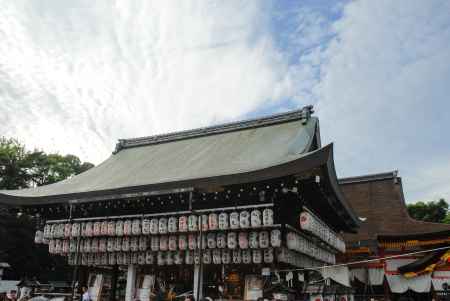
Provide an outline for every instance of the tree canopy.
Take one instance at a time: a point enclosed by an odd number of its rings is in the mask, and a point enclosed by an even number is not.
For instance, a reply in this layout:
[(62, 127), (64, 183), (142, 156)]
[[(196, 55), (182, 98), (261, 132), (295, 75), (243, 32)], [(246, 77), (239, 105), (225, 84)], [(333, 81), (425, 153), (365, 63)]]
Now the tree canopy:
[(450, 223), (449, 204), (443, 199), (437, 201), (425, 202), (419, 202), (407, 205), (409, 215), (415, 219), (423, 221), (441, 223)]
[[(63, 180), (85, 171), (94, 166), (91, 162), (82, 162), (77, 156), (71, 155), (48, 154), (40, 150), (29, 151), (17, 140), (0, 137), (0, 189), (18, 189), (49, 184)], [(49, 256), (48, 251), (42, 247), (34, 244), (34, 221), (32, 217), (24, 215), (16, 217), (0, 207), (0, 261), (6, 261), (11, 265), (11, 269), (7, 272), (7, 276), (16, 279), (24, 277), (37, 277), (41, 279), (57, 279), (64, 276), (67, 272), (67, 266), (62, 259), (56, 256)]]

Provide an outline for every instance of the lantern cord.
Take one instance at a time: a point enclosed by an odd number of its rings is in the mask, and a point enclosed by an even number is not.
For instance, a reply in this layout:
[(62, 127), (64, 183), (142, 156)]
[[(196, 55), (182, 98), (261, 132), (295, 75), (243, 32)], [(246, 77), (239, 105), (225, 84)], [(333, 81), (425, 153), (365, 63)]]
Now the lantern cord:
[(374, 262), (382, 260), (399, 258), (414, 255), (444, 250), (449, 250), (450, 246), (444, 246), (446, 247), (442, 247), (426, 250), (418, 251), (407, 253), (397, 255), (387, 256), (379, 258), (364, 260), (345, 263), (332, 265), (328, 265), (317, 267), (312, 267), (296, 269), (291, 269), (279, 270), (278, 272), (300, 271), (315, 270), (345, 266)]

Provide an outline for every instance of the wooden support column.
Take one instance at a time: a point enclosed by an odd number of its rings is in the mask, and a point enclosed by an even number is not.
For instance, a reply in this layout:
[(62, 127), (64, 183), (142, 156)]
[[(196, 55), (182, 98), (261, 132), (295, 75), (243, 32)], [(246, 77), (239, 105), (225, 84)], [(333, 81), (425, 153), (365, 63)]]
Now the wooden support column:
[(196, 301), (202, 300), (203, 298), (203, 265), (199, 264), (195, 264), (194, 267), (194, 272), (193, 295)]
[(118, 274), (118, 266), (116, 265), (114, 265), (112, 273), (111, 284), (111, 288), (110, 292), (109, 301), (115, 301), (116, 299), (117, 282)]
[(135, 286), (136, 278), (136, 265), (132, 264), (128, 265), (127, 275), (126, 292), (125, 297), (125, 301), (133, 301), (134, 297)]

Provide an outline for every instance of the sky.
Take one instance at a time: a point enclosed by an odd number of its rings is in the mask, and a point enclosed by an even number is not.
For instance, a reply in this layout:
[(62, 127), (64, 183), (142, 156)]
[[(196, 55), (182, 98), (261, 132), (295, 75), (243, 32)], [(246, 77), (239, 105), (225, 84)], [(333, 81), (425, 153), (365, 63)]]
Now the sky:
[(450, 0), (398, 0), (334, 1), (328, 0), (262, 1), (201, 1), (25, 0), (0, 0), (0, 136), (15, 137), (29, 148), (38, 148), (48, 152), (70, 153), (97, 164), (110, 156), (117, 139), (149, 135), (215, 124), (292, 110), (312, 103), (319, 118), (323, 145), (334, 142), (337, 173), (342, 177), (398, 170), (403, 181), (407, 202), (433, 200), (443, 197), (450, 199)]

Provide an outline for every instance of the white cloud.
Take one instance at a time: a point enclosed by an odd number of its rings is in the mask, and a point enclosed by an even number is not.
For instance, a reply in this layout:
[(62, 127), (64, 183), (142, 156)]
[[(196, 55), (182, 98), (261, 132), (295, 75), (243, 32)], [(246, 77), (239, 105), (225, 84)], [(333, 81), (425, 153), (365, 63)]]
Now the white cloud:
[[(447, 166), (450, 161), (450, 143), (446, 138), (450, 115), (450, 105), (448, 101), (450, 72), (450, 2), (443, 1), (353, 1), (345, 7), (342, 18), (334, 24), (335, 38), (330, 41), (325, 50), (319, 52), (322, 62), (320, 66), (320, 76), (313, 85), (312, 92), (318, 102), (317, 107), (321, 122), (324, 141), (335, 141), (337, 167), (341, 175), (354, 175), (398, 169), (403, 177), (408, 200), (432, 199), (439, 190), (445, 198), (450, 199), (446, 183), (442, 179), (450, 179), (450, 170), (436, 167)], [(430, 171), (439, 169), (439, 176), (433, 176)], [(423, 189), (414, 189), (420, 182)]]
[(235, 118), (251, 111), (262, 105), (290, 95), (289, 83), (285, 77), (287, 65), (272, 44), (262, 4), (257, 2), (217, 1), (134, 1), (130, 2), (112, 1), (1, 1), (0, 6), (0, 102), (2, 109), (0, 113), (0, 131), (3, 135), (19, 137), (25, 144), (66, 153), (74, 153), (97, 163), (106, 158), (118, 138), (139, 136), (193, 127)]
[(324, 142), (334, 141), (336, 145), (336, 163), (339, 174), (345, 176), (400, 169), (408, 200), (430, 199), (440, 196), (450, 198), (447, 184), (450, 179), (450, 142), (446, 139), (450, 117), (450, 85), (450, 2), (444, 0), (364, 1), (342, 1), (330, 8), (327, 1), (307, 1), (284, 5), (276, 1), (273, 6), (262, 1), (70, 1), (52, 0), (40, 1), (0, 1), (0, 135), (15, 136), (28, 145), (65, 153), (73, 153), (97, 163), (108, 156), (118, 138), (141, 136), (204, 125), (237, 118), (256, 111), (278, 110), (297, 104), (313, 103), (321, 120), (321, 129)]

